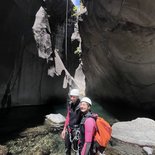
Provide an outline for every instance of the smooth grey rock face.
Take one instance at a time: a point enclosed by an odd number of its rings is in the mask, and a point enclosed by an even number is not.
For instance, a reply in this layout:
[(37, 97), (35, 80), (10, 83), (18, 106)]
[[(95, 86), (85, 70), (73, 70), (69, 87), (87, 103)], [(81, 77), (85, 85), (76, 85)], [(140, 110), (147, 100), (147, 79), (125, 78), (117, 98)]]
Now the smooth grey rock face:
[(130, 121), (118, 122), (114, 124), (113, 123), (112, 130), (112, 137), (113, 137), (122, 141), (134, 144), (137, 144), (141, 146), (155, 146), (155, 121), (151, 119), (147, 118), (137, 118), (137, 119)]
[(103, 4), (104, 8), (113, 16), (117, 17), (122, 20), (137, 24), (145, 27), (154, 27), (155, 25), (155, 20), (154, 11), (155, 5), (152, 0), (144, 1), (146, 0), (116, 0), (118, 1), (110, 0), (105, 0)]
[(98, 1), (90, 1), (86, 3), (88, 14), (83, 17), (84, 19), (83, 23), (80, 23), (80, 29), (82, 38), (83, 52), (83, 59), (84, 69), (87, 79), (87, 92), (95, 97), (103, 99), (113, 99), (115, 103), (120, 99), (126, 103), (127, 102), (131, 105), (139, 108), (150, 109), (155, 106), (155, 65), (154, 67), (155, 57), (154, 51), (155, 47), (155, 42), (154, 21), (155, 16), (153, 11), (155, 8), (153, 1), (128, 0), (120, 1), (108, 0), (102, 1), (96, 0)]

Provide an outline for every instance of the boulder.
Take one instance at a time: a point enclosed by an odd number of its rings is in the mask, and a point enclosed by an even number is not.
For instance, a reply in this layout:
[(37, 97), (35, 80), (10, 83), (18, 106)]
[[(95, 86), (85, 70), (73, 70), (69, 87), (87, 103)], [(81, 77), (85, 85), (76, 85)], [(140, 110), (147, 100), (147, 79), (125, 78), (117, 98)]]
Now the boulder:
[(112, 129), (112, 137), (117, 139), (128, 143), (137, 144), (141, 146), (151, 146), (155, 147), (155, 121), (151, 119), (147, 118), (137, 118), (137, 119), (130, 121), (118, 122), (113, 124)]

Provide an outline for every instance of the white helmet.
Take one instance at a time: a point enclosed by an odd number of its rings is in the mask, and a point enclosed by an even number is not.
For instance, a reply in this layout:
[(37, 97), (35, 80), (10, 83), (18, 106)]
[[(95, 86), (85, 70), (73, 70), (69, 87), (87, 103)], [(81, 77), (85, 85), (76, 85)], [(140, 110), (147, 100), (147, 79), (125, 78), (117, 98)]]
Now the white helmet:
[(81, 100), (81, 102), (85, 102), (91, 105), (92, 105), (92, 101), (87, 97), (83, 97)]
[(79, 96), (79, 90), (77, 89), (72, 89), (69, 94), (71, 96)]

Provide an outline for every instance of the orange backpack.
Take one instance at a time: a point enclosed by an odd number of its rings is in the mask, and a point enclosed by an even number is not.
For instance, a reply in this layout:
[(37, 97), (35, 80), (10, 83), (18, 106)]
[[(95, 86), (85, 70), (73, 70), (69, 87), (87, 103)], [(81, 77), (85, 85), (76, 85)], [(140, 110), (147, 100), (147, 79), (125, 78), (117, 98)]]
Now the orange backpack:
[(97, 130), (94, 137), (94, 141), (95, 141), (100, 145), (98, 146), (106, 147), (111, 138), (112, 128), (109, 123), (102, 118), (98, 116), (96, 119)]

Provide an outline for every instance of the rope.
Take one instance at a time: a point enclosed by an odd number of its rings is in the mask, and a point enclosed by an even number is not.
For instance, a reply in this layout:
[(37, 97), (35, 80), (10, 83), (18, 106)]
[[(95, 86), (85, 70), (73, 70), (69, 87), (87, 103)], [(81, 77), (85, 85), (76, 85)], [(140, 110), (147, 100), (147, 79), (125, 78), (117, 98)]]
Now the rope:
[[(75, 135), (73, 139), (72, 140), (72, 150), (76, 153), (80, 152), (79, 151), (79, 147), (78, 142), (80, 136), (80, 132), (79, 129), (75, 129)], [(76, 147), (78, 148), (76, 149), (74, 149), (74, 145), (77, 145)], [(75, 144), (74, 143), (75, 140)]]
[(79, 151), (79, 147), (78, 143), (80, 136), (80, 132), (79, 127), (77, 128), (78, 127), (72, 129), (72, 133), (71, 135), (71, 132), (70, 132), (67, 130), (69, 137), (70, 142), (72, 143), (71, 146), (72, 150), (78, 155)]
[(65, 53), (66, 65), (67, 63), (67, 47), (68, 49), (67, 44), (67, 35), (68, 29), (67, 31), (68, 21), (68, 0), (66, 0), (66, 21), (65, 34)]

